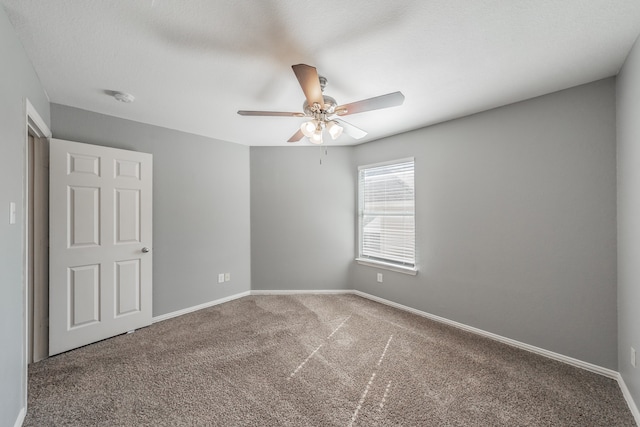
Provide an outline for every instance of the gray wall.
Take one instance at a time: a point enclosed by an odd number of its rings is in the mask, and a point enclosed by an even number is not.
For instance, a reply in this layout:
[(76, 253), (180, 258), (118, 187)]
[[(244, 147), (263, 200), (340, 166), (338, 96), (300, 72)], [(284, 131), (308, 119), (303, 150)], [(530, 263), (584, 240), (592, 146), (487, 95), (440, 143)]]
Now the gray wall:
[[(149, 153), (153, 154), (154, 167), (153, 210), (154, 253), (153, 282), (153, 315), (157, 316), (250, 290), (250, 232), (249, 151), (248, 147), (90, 112), (52, 103), (51, 109), (53, 137), (57, 138)], [(217, 273), (231, 273), (231, 282), (217, 284)]]
[(617, 370), (616, 257), (616, 174), (615, 79), (611, 78), (464, 118), (359, 146), (355, 150), (355, 162), (359, 165), (413, 156), (416, 162), (417, 277), (384, 271), (384, 284), (376, 283), (377, 268), (354, 266), (351, 282), (356, 289), (468, 325), (611, 369)]
[[(494, 110), (355, 147), (332, 148), (319, 166), (320, 150), (313, 147), (252, 147), (251, 155), (252, 288), (258, 290), (355, 289), (510, 338), (617, 371), (616, 248), (616, 160), (615, 79), (611, 78)], [(417, 248), (419, 272), (416, 277), (355, 264), (356, 166), (412, 156), (416, 158)], [(375, 282), (378, 271), (384, 274), (383, 284)]]
[(354, 251), (354, 232), (353, 217), (355, 206), (351, 147), (329, 147), (326, 155), (321, 147), (251, 147), (251, 156), (252, 290), (306, 290), (351, 289), (348, 283), (348, 269), (352, 263)]
[[(0, 426), (13, 426), (21, 410), (25, 405), (24, 399), (26, 360), (24, 353), (23, 333), (24, 329), (23, 316), (25, 305), (23, 297), (23, 255), (24, 217), (23, 200), (24, 191), (26, 123), (25, 116), (25, 98), (29, 99), (48, 126), (49, 120), (49, 104), (38, 78), (20, 43), (17, 38), (3, 8), (0, 7), (0, 99), (0, 340), (2, 347), (0, 354)], [(17, 206), (17, 222), (13, 225), (9, 224), (9, 202), (15, 202)]]
[[(640, 48), (636, 45), (623, 70), (618, 85), (619, 264), (616, 269), (616, 136), (614, 79), (609, 79), (356, 147), (330, 147), (327, 157), (316, 147), (250, 148), (58, 105), (52, 106), (53, 137), (152, 153), (154, 157), (154, 316), (161, 315), (252, 289), (356, 289), (479, 328), (621, 372), (637, 403), (640, 399), (640, 378), (628, 362), (629, 346), (640, 347), (639, 284), (640, 171), (640, 128), (637, 117), (640, 112)], [(0, 7), (0, 208), (0, 371), (0, 426), (12, 426), (24, 404), (23, 290), (22, 265), (25, 124), (23, 99), (27, 96), (48, 124), (50, 104), (5, 14)], [(384, 284), (375, 283), (376, 268), (354, 265), (356, 165), (407, 157), (416, 157), (419, 274), (414, 277), (384, 270)], [(8, 204), (14, 200), (18, 206), (17, 225), (8, 225)], [(218, 286), (215, 275), (230, 271), (233, 281)], [(620, 277), (618, 304), (616, 299), (616, 270)]]
[[(640, 42), (636, 42), (619, 76), (617, 84), (618, 180), (618, 349), (619, 359), (618, 368), (636, 404), (640, 406)], [(636, 368), (633, 368), (630, 362), (630, 346), (638, 351)]]

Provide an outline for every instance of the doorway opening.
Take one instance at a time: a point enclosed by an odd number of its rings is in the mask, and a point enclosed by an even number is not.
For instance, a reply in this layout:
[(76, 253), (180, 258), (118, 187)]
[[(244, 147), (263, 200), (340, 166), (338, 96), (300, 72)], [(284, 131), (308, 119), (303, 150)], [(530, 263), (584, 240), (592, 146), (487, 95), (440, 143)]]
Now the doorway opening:
[(28, 229), (27, 253), (28, 319), (28, 363), (40, 361), (48, 356), (48, 291), (48, 200), (48, 142), (46, 138), (40, 138), (29, 130), (28, 137), (28, 184), (27, 188), (28, 196), (27, 200), (28, 208), (27, 212), (28, 220), (26, 224)]
[(49, 291), (48, 276), (49, 250), (48, 246), (49, 222), (48, 200), (49, 188), (48, 180), (49, 174), (49, 139), (51, 132), (27, 99), (26, 109), (27, 123), (26, 135), (25, 208), (25, 261), (24, 269), (26, 317), (25, 322), (25, 341), (26, 361), (27, 365), (48, 357), (48, 348), (49, 340), (48, 333)]

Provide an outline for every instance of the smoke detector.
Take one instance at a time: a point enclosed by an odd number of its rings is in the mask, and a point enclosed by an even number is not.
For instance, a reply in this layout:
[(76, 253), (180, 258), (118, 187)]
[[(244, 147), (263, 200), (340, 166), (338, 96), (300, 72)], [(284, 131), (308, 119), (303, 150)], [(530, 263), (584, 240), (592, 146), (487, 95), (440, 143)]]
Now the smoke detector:
[(124, 92), (113, 92), (113, 97), (117, 100), (124, 103), (132, 103), (135, 99), (135, 98), (132, 94)]

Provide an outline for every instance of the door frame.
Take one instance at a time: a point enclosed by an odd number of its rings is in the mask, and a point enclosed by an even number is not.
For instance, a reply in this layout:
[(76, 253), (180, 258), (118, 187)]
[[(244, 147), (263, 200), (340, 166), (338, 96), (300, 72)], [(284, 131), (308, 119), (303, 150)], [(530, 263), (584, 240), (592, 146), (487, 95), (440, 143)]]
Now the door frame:
[(49, 239), (49, 211), (48, 207), (49, 197), (49, 143), (47, 139), (38, 137), (29, 129), (29, 165), (31, 169), (28, 174), (31, 181), (26, 188), (31, 194), (27, 201), (32, 204), (26, 213), (29, 218), (29, 222), (26, 226), (31, 235), (27, 241), (28, 245), (32, 245), (28, 250), (27, 272), (32, 276), (27, 278), (29, 297), (29, 309), (27, 318), (29, 322), (29, 344), (28, 363), (33, 363), (48, 357), (48, 320), (49, 300), (48, 291), (49, 279), (48, 275)]
[[(24, 380), (23, 384), (24, 412), (26, 414), (27, 407), (28, 379), (28, 368), (30, 353), (30, 342), (31, 312), (29, 303), (31, 296), (29, 290), (29, 283), (31, 276), (30, 267), (34, 260), (30, 257), (31, 241), (33, 237), (30, 232), (29, 222), (31, 219), (31, 207), (29, 202), (31, 195), (31, 177), (32, 173), (31, 160), (34, 154), (32, 149), (30, 149), (29, 136), (31, 134), (38, 138), (49, 138), (53, 135), (46, 123), (32, 104), (27, 97), (25, 99), (24, 109), (25, 113), (25, 124), (23, 138), (24, 142), (23, 189), (23, 243), (22, 247), (23, 253), (23, 278), (22, 282), (23, 298), (23, 329), (22, 333), (23, 339), (23, 368), (22, 368)], [(34, 269), (39, 267), (34, 265)]]

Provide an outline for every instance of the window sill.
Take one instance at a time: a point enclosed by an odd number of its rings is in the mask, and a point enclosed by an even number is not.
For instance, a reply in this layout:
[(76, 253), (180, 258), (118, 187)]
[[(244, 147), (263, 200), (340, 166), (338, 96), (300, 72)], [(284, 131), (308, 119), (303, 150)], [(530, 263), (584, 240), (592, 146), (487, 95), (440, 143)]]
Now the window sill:
[(384, 262), (361, 258), (356, 258), (356, 262), (359, 264), (378, 268), (397, 272), (401, 273), (416, 276), (418, 271), (416, 267), (407, 267)]

